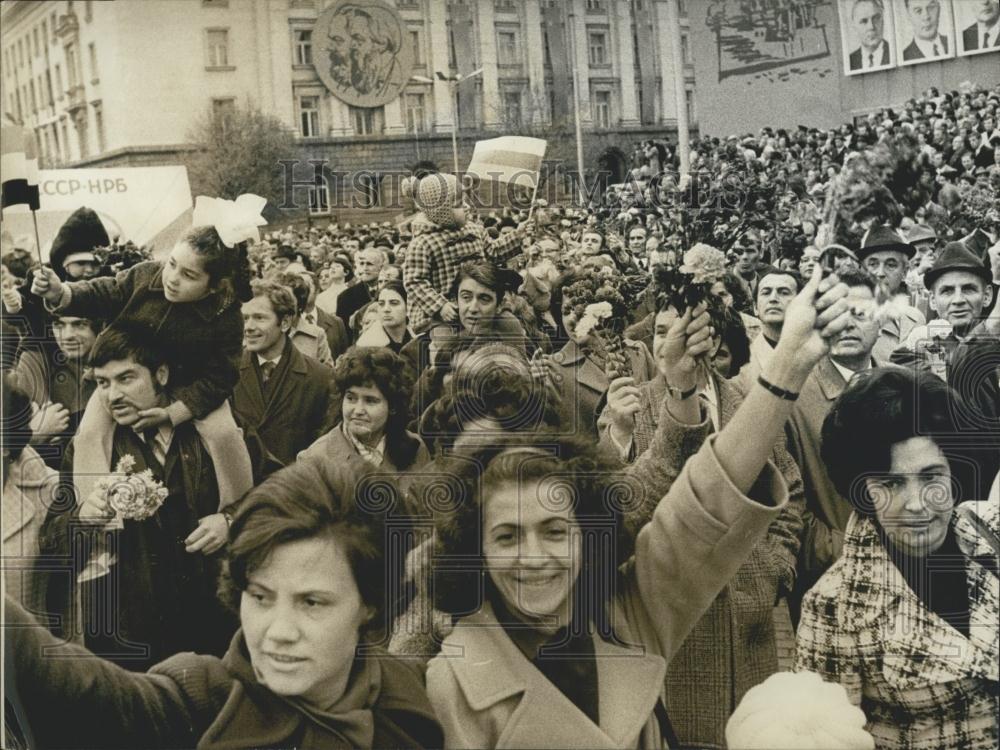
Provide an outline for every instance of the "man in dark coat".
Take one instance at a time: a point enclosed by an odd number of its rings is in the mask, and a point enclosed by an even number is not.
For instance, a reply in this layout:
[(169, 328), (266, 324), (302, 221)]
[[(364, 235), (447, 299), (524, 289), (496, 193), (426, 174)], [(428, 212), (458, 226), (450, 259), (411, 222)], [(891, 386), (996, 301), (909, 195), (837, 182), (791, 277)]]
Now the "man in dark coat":
[(963, 50), (968, 51), (975, 51), (991, 48), (1000, 48), (1000, 0), (976, 0), (968, 4), (974, 8), (976, 21), (963, 30)]
[[(162, 353), (151, 345), (152, 333), (135, 325), (109, 328), (99, 336), (90, 356), (96, 382), (114, 421), (111, 462), (116, 469), (123, 458), (130, 457), (134, 463), (131, 475), (149, 470), (168, 492), (161, 505), (142, 520), (117, 520), (108, 493), (99, 489), (69, 505), (54, 502), (41, 532), (41, 552), (70, 563), (68, 574), (54, 581), (49, 593), (49, 608), (65, 616), (74, 611), (68, 591), (78, 583), (84, 640), (89, 649), (131, 670), (141, 671), (172, 654), (184, 651), (221, 654), (236, 627), (232, 617), (224, 612), (215, 594), (221, 551), (227, 537), (230, 514), (219, 511), (219, 493), (213, 463), (192, 422), (167, 425), (137, 433), (132, 427), (140, 411), (168, 404), (169, 368)], [(73, 483), (78, 475), (95, 471), (77, 456), (75, 439), (65, 456), (64, 475)]]
[(300, 352), (292, 344), (287, 334), (296, 315), (296, 301), (288, 288), (273, 282), (260, 281), (254, 283), (252, 299), (243, 304), (244, 332), (244, 350), (240, 364), (240, 378), (234, 390), (232, 404), (236, 418), (252, 442), (255, 433), (266, 451), (283, 465), (291, 464), (299, 453), (332, 428), (331, 407), (333, 383), (332, 370)]
[(351, 326), (351, 316), (376, 297), (378, 276), (384, 262), (384, 257), (381, 251), (374, 248), (366, 248), (358, 252), (355, 261), (356, 283), (343, 291), (338, 298), (337, 305), (337, 316), (341, 319), (350, 335), (352, 331)]

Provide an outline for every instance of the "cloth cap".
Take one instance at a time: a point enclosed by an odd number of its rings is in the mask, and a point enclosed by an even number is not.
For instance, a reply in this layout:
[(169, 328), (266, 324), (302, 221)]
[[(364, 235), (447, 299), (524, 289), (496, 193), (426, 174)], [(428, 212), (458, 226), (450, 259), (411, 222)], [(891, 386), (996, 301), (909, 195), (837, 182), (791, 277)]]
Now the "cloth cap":
[(933, 265), (924, 275), (924, 284), (927, 289), (931, 290), (935, 282), (946, 273), (953, 271), (961, 271), (970, 272), (982, 278), (988, 285), (992, 280), (992, 274), (987, 266), (961, 242), (948, 242)]
[(908, 258), (912, 258), (915, 254), (915, 249), (912, 244), (905, 242), (899, 234), (885, 225), (874, 225), (864, 234), (857, 256), (861, 262), (868, 256), (875, 252), (891, 250), (903, 253)]

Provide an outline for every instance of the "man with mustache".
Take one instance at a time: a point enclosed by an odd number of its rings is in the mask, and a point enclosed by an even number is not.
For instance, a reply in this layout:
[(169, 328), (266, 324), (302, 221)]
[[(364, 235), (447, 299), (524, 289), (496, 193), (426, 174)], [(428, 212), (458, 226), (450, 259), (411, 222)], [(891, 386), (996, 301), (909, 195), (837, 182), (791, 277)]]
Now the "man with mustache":
[(912, 40), (903, 51), (903, 61), (909, 61), (925, 59), (935, 59), (949, 55), (949, 38), (939, 32), (941, 9), (940, 0), (904, 0), (904, 6), (914, 35)]
[(879, 365), (872, 353), (879, 337), (878, 304), (876, 300), (877, 284), (875, 278), (864, 270), (852, 268), (837, 273), (849, 290), (846, 300), (852, 313), (850, 324), (832, 339), (830, 352), (814, 369), (804, 384), (786, 427), (789, 450), (800, 469), (805, 490), (804, 531), (799, 555), (798, 576), (794, 590), (788, 600), (793, 623), (797, 624), (802, 597), (840, 555), (847, 522), (852, 510), (851, 503), (837, 492), (827, 472), (820, 453), (822, 427), (826, 416), (854, 373)]
[[(214, 595), (220, 559), (217, 553), (227, 541), (230, 511), (219, 507), (219, 492), (214, 465), (192, 422), (137, 431), (133, 427), (142, 411), (169, 404), (170, 369), (165, 354), (155, 346), (156, 336), (148, 327), (120, 323), (99, 334), (90, 355), (98, 396), (115, 423), (110, 439), (112, 468), (127, 455), (134, 460), (133, 474), (148, 470), (169, 492), (162, 504), (146, 520), (117, 520), (107, 492), (96, 489), (72, 504), (54, 503), (43, 526), (40, 541), (43, 553), (73, 564), (73, 571), (54, 580), (48, 596), (53, 605), (71, 600), (67, 586), (77, 582), (86, 647), (130, 670), (142, 671), (170, 655), (184, 651), (222, 654), (235, 628)], [(100, 470), (86, 458), (93, 451), (73, 440), (66, 453), (63, 467), (67, 486), (80, 486), (80, 480)], [(71, 610), (59, 612), (68, 623)]]

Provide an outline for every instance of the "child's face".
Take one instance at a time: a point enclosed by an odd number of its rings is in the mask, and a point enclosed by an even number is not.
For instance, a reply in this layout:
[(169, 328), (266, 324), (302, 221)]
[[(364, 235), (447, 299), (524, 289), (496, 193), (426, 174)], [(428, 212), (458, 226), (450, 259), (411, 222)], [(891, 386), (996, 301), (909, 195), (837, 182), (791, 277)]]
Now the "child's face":
[(211, 291), (209, 274), (204, 270), (204, 260), (191, 246), (184, 242), (180, 242), (173, 248), (164, 265), (163, 272), (164, 295), (169, 302), (176, 303), (195, 302), (205, 297)]

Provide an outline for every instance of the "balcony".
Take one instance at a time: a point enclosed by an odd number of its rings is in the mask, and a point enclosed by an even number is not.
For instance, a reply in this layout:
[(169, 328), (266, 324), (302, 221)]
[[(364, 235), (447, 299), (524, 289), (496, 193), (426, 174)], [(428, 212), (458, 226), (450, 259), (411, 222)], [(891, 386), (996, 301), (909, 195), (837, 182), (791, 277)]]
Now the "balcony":
[(68, 99), (67, 110), (71, 113), (81, 109), (86, 108), (87, 104), (85, 96), (85, 90), (83, 85), (77, 85), (70, 88), (67, 92)]

